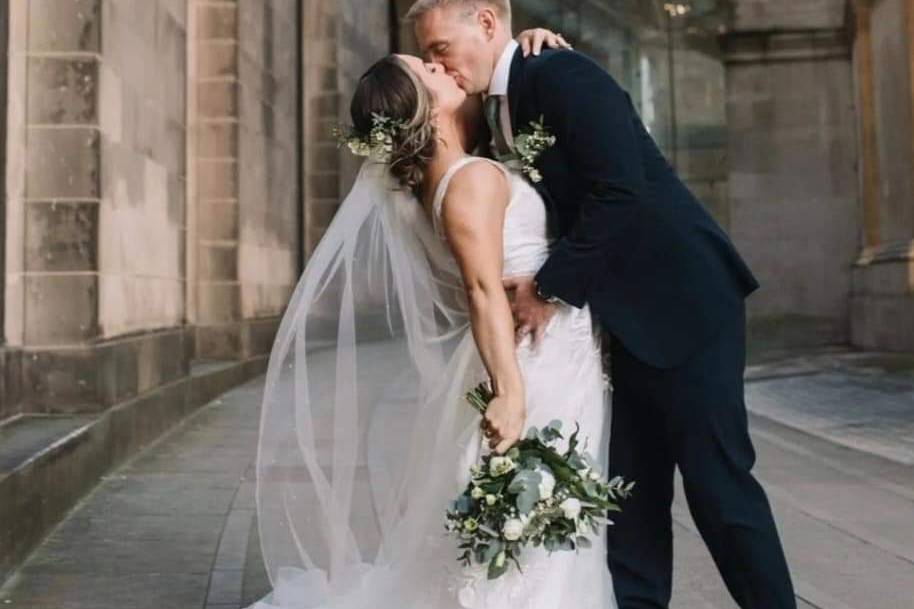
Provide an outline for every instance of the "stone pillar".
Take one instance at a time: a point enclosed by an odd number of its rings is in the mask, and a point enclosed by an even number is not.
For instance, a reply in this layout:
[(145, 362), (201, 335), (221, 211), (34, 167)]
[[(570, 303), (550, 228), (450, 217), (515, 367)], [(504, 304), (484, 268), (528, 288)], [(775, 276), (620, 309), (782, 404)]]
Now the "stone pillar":
[[(21, 50), (15, 47), (22, 42), (18, 37), (10, 35), (14, 27), (11, 23), (9, 2), (3, 2), (0, 6), (0, 236), (8, 233), (7, 218), (8, 192), (7, 172), (8, 146), (15, 146), (15, 141), (8, 141), (7, 135), (8, 129), (7, 120), (17, 118), (8, 114), (8, 106), (9, 84), (16, 85), (18, 58), (23, 57)], [(0, 344), (0, 421), (16, 414), (21, 410), (21, 350), (18, 341), (11, 341), (4, 331)], [(6, 319), (6, 290), (0, 290), (0, 319)], [(0, 247), (0, 272), (5, 281), (6, 275), (6, 261), (5, 248)], [(21, 132), (21, 125), (18, 129), (13, 124), (13, 132)], [(13, 200), (21, 206), (21, 196)], [(21, 245), (21, 240), (13, 241)]]
[(914, 0), (857, 0), (852, 5), (855, 22), (854, 61), (861, 121), (860, 138), (863, 153), (860, 185), (864, 234), (854, 272), (852, 307), (852, 337), (854, 344), (865, 348), (895, 351), (914, 351), (914, 29)]
[(268, 354), (282, 312), (297, 281), (301, 264), (300, 127), (301, 120), (299, 34), (301, 12), (300, 0), (249, 0), (225, 1), (193, 0), (195, 34), (191, 51), (196, 57), (192, 79), (191, 120), (193, 127), (190, 151), (194, 164), (191, 245), (193, 252), (191, 318), (196, 325), (196, 357), (204, 359), (244, 359)]
[(303, 84), (304, 142), (303, 146), (304, 202), (305, 209), (303, 243), (306, 258), (310, 256), (350, 188), (360, 161), (343, 148), (339, 149), (332, 133), (336, 125), (350, 123), (349, 104), (358, 77), (377, 59), (389, 52), (394, 24), (392, 6), (387, 2), (366, 3), (355, 0), (304, 0), (304, 71)]
[(339, 60), (340, 52), (340, 8), (337, 2), (325, 0), (305, 0), (303, 22), (303, 109), (304, 131), (303, 154), (304, 198), (303, 248), (305, 258), (310, 256), (333, 217), (340, 203), (340, 169), (342, 154), (332, 136), (333, 127), (340, 122)]
[[(185, 105), (185, 3), (159, 0), (130, 5), (140, 13), (123, 11), (124, 3), (111, 0), (24, 0), (9, 3), (11, 47), (7, 150), (5, 337), (8, 346), (23, 347), (22, 382), (25, 413), (98, 412), (186, 377), (189, 363), (183, 324)], [(181, 412), (184, 404), (178, 400), (169, 406)]]
[(799, 4), (791, 0), (741, 0), (736, 2), (734, 19), (723, 39), (727, 72), (727, 112), (730, 172), (730, 234), (763, 286), (748, 301), (751, 331), (777, 346), (811, 346), (849, 341), (849, 304), (852, 265), (858, 249), (857, 147), (850, 45), (843, 0), (821, 0)]
[[(102, 195), (100, 177), (101, 145), (98, 95), (101, 54), (101, 0), (81, 0), (65, 3), (41, 0), (14, 3), (14, 10), (20, 11), (27, 31), (25, 54), (27, 99), (24, 108), (25, 140), (21, 153), (24, 159), (23, 217), (11, 219), (10, 226), (22, 231), (7, 235), (11, 242), (22, 238), (21, 283), (12, 275), (20, 261), (11, 259), (8, 280), (15, 288), (21, 287), (21, 299), (8, 309), (7, 331), (17, 332), (26, 350), (26, 393), (32, 410), (53, 410), (57, 407), (97, 408), (97, 379), (91, 379), (95, 360), (87, 344), (102, 338), (98, 318), (99, 307), (98, 222)], [(81, 391), (76, 379), (86, 382)]]
[(194, 283), (188, 287), (195, 292), (190, 300), (194, 303), (192, 319), (196, 326), (195, 355), (199, 358), (233, 359), (241, 356), (241, 322), (240, 287), (237, 270), (239, 226), (238, 141), (238, 3), (192, 0), (193, 52), (196, 56), (195, 75), (191, 83), (195, 104), (189, 108), (193, 127), (190, 162), (195, 164), (195, 197), (191, 205), (196, 242), (189, 245), (194, 251)]
[(301, 0), (238, 0), (239, 40), (238, 154), (239, 220), (238, 272), (242, 326), (242, 355), (246, 358), (268, 354), (283, 313), (299, 277), (302, 260), (300, 239), (303, 209), (300, 184), (301, 150), (301, 40), (300, 36)]

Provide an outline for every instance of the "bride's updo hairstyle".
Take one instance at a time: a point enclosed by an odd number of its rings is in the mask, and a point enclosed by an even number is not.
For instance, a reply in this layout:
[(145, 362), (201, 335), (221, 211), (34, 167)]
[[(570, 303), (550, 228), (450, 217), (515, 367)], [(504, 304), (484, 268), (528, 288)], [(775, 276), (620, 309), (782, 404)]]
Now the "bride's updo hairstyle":
[(402, 127), (394, 130), (392, 146), (389, 159), (390, 171), (402, 186), (409, 189), (420, 199), (425, 169), (435, 153), (436, 137), (433, 122), (433, 103), (432, 94), (407, 65), (395, 55), (390, 55), (376, 62), (360, 79), (351, 103), (350, 112), (356, 134), (367, 138), (372, 131), (374, 114), (381, 114), (401, 123)]

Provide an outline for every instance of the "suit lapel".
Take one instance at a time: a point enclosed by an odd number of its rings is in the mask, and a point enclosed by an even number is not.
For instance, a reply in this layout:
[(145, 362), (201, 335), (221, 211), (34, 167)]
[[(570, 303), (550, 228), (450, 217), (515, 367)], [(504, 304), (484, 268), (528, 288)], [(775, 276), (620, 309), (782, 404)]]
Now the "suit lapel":
[[(512, 132), (518, 132), (520, 99), (524, 76), (525, 60), (522, 49), (518, 48), (513, 58), (509, 74), (508, 100), (509, 106)], [(548, 189), (545, 181), (535, 183), (527, 180), (540, 195), (547, 209), (551, 233), (556, 234), (558, 226), (554, 201)]]

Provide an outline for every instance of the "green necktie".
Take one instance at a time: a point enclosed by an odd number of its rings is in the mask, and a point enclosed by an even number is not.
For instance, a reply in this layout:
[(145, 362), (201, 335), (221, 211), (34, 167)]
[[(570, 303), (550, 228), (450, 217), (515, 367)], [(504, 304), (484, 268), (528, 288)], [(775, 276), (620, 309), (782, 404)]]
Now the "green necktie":
[(488, 127), (494, 139), (496, 147), (495, 154), (497, 159), (501, 161), (507, 158), (513, 158), (513, 153), (506, 140), (505, 135), (500, 126), (500, 114), (501, 108), (500, 106), (502, 95), (490, 95), (486, 97), (484, 104), (484, 111)]

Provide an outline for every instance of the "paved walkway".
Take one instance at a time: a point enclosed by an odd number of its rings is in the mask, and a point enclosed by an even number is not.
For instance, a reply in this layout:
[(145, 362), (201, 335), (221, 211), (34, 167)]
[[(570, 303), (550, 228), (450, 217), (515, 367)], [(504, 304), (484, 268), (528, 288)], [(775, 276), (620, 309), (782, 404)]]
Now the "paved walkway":
[[(794, 575), (801, 607), (825, 609), (913, 609), (914, 598), (914, 359), (870, 354), (823, 353), (751, 367), (747, 392), (759, 461), (756, 471), (769, 493)], [(0, 607), (27, 609), (173, 609), (234, 608), (251, 603), (269, 590), (260, 560), (253, 497), (253, 469), (262, 379), (257, 379), (210, 404), (103, 481), (71, 513), (0, 591)], [(681, 499), (675, 505), (676, 559), (674, 609), (734, 609)]]

